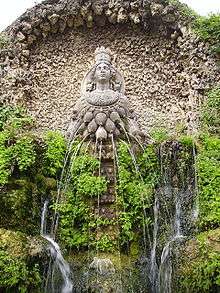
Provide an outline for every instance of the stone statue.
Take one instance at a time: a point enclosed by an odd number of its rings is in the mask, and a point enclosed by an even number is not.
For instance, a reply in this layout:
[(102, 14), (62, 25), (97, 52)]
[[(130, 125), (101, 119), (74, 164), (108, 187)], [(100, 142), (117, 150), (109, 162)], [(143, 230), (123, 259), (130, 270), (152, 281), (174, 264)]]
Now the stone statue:
[(77, 102), (73, 112), (73, 116), (67, 134), (70, 138), (76, 135), (80, 135), (83, 139), (89, 138), (93, 138), (99, 141), (106, 140), (111, 138), (126, 137), (130, 136), (131, 138), (140, 139), (144, 137), (144, 135), (140, 130), (135, 118), (134, 112), (129, 109), (129, 104), (128, 100), (124, 94), (124, 80), (120, 72), (114, 68), (111, 62), (111, 54), (110, 50), (102, 47), (96, 49), (95, 54), (95, 64), (88, 72), (82, 81), (81, 90), (81, 97)]

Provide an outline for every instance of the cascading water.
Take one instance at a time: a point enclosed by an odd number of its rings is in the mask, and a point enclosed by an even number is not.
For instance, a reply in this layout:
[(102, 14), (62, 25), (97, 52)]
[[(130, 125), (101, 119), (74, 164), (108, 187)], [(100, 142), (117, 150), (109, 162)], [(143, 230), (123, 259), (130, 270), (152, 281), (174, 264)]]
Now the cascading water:
[[(176, 142), (168, 142), (160, 147), (161, 169), (161, 184), (159, 194), (155, 194), (154, 217), (153, 244), (151, 251), (151, 269), (150, 267), (151, 291), (154, 293), (169, 293), (173, 292), (173, 260), (177, 255), (180, 247), (187, 235), (191, 235), (193, 227), (194, 219), (192, 214), (194, 206), (193, 207), (197, 186), (196, 181), (195, 166), (189, 161), (185, 167), (182, 163), (182, 148), (180, 144)], [(161, 235), (167, 235), (167, 239), (162, 248), (158, 245), (159, 241), (158, 236)], [(158, 254), (161, 250), (160, 263), (157, 267), (156, 257)], [(194, 157), (195, 153), (191, 155)]]
[(175, 209), (176, 209), (174, 221), (173, 228), (174, 233), (171, 239), (166, 244), (163, 249), (161, 256), (161, 260), (159, 270), (158, 282), (159, 286), (156, 292), (161, 293), (171, 293), (172, 291), (171, 284), (172, 286), (172, 252), (174, 243), (180, 239), (184, 237), (181, 232), (181, 202), (180, 195), (181, 194), (177, 193), (176, 200)]
[(159, 199), (157, 194), (155, 195), (154, 212), (154, 221), (153, 240), (153, 245), (151, 250), (150, 263), (150, 276), (151, 286), (153, 291), (156, 291), (158, 287), (158, 279), (157, 281), (158, 273), (158, 268), (156, 260), (156, 255), (157, 241), (158, 227), (158, 223), (159, 205)]
[[(41, 236), (48, 241), (51, 258), (53, 259), (53, 264), (49, 270), (46, 284), (45, 289), (45, 293), (53, 293), (57, 292), (66, 293), (72, 293), (73, 285), (70, 277), (71, 273), (70, 268), (68, 264), (64, 259), (60, 248), (58, 244), (48, 235), (47, 234), (47, 226), (46, 228), (47, 213), (49, 200), (45, 200), (43, 208), (41, 218)], [(55, 268), (58, 268), (59, 272), (61, 275), (63, 282), (61, 286), (61, 290), (57, 291), (54, 287), (54, 280), (53, 280)], [(48, 280), (50, 277), (51, 274), (51, 280)]]

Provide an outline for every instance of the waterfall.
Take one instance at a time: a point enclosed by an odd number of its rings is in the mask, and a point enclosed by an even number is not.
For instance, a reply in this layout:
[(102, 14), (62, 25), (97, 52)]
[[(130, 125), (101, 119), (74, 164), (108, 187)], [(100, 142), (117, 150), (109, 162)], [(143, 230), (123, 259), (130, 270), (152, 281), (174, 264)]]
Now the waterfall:
[(50, 236), (46, 235), (42, 236), (50, 243), (50, 249), (51, 257), (54, 258), (54, 265), (58, 268), (63, 280), (63, 284), (62, 286), (61, 293), (72, 293), (73, 285), (70, 276), (71, 273), (69, 265), (63, 258), (61, 250), (59, 246)]
[(46, 228), (47, 224), (46, 222), (47, 218), (46, 220), (47, 212), (48, 208), (49, 200), (45, 200), (43, 207), (43, 208), (41, 216), (41, 227), (40, 234), (43, 235), (41, 236), (46, 235)]
[(157, 193), (155, 197), (154, 210), (154, 221), (153, 240), (153, 245), (151, 250), (150, 267), (150, 278), (151, 286), (153, 291), (156, 291), (158, 286), (158, 282), (157, 278), (158, 274), (158, 268), (156, 260), (156, 253), (157, 241), (158, 227), (158, 223), (159, 205), (159, 199)]
[[(64, 259), (60, 248), (57, 242), (55, 242), (53, 238), (47, 234), (46, 224), (47, 216), (48, 205), (49, 201), (47, 199), (44, 203), (41, 218), (41, 236), (45, 239), (46, 239), (49, 244), (50, 253), (53, 260), (52, 270), (49, 269), (47, 279), (47, 283), (45, 287), (45, 293), (50, 293), (48, 292), (54, 293), (58, 290), (54, 290), (54, 286), (53, 273), (56, 267), (59, 271), (63, 281), (62, 287), (60, 292), (63, 293), (72, 293), (73, 285), (70, 277), (71, 273), (69, 265)], [(49, 290), (48, 286), (49, 280), (48, 280), (51, 276), (51, 287)]]
[(173, 234), (172, 238), (166, 244), (163, 249), (161, 256), (161, 260), (159, 270), (158, 282), (159, 286), (156, 292), (161, 293), (171, 293), (172, 291), (171, 284), (172, 286), (172, 261), (173, 247), (173, 243), (183, 238), (184, 238), (181, 231), (181, 213), (182, 209), (181, 204), (181, 197), (180, 199), (181, 193), (177, 192), (175, 200), (176, 200), (175, 209), (175, 214), (173, 228), (174, 233)]
[[(153, 293), (172, 293), (172, 286), (173, 264), (172, 259), (175, 254), (175, 248), (185, 237), (190, 228), (186, 226), (190, 224), (186, 221), (187, 212), (185, 208), (188, 204), (189, 209), (190, 208), (188, 199), (190, 194), (190, 182), (187, 176), (180, 183), (181, 177), (178, 177), (178, 159), (179, 145), (176, 143), (172, 143), (170, 152), (164, 152), (162, 148), (167, 146), (165, 145), (160, 147), (161, 169), (161, 177), (163, 185), (161, 188), (161, 193), (155, 195), (154, 216), (153, 245), (151, 251), (151, 263), (150, 274), (151, 288)], [(169, 236), (164, 244), (161, 254), (159, 268), (158, 268), (156, 260), (157, 250), (157, 240), (160, 228), (159, 224), (163, 226), (164, 221), (169, 218), (169, 222), (165, 224), (169, 227)], [(186, 172), (190, 176), (189, 170), (181, 170), (181, 172)], [(166, 217), (163, 220), (162, 217)]]

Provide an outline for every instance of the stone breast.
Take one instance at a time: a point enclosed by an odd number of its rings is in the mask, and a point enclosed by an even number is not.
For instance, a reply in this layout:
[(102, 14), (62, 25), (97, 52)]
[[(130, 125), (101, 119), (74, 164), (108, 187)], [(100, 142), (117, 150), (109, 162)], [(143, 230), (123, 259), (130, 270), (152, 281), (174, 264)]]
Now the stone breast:
[(102, 92), (95, 91), (91, 92), (87, 94), (86, 94), (85, 98), (88, 103), (95, 106), (107, 106), (111, 105), (115, 103), (119, 100), (120, 93), (118, 92), (110, 91), (111, 90)]

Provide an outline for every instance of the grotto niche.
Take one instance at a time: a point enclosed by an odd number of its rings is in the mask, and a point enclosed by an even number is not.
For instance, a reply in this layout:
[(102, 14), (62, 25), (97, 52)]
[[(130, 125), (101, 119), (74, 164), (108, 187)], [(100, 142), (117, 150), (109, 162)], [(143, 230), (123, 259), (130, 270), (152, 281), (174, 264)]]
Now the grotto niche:
[[(161, 0), (46, 0), (27, 11), (5, 30), (6, 39), (0, 39), (0, 163), (0, 204), (2, 208), (0, 214), (0, 291), (8, 292), (82, 293), (86, 292), (119, 293), (155, 293), (190, 292), (191, 288), (187, 281), (193, 276), (198, 276), (185, 268), (195, 260), (184, 249), (184, 243), (190, 244), (197, 232), (198, 210), (198, 180), (216, 183), (204, 170), (204, 178), (197, 176), (196, 168), (198, 148), (193, 137), (186, 134), (196, 134), (199, 126), (199, 108), (207, 96), (207, 91), (220, 80), (219, 72), (214, 55), (210, 53), (209, 46), (192, 33), (188, 16), (175, 1)], [(204, 141), (211, 159), (219, 156), (211, 149), (218, 143), (211, 143), (208, 139)], [(209, 222), (213, 228), (219, 220), (209, 218), (209, 208), (202, 228)], [(207, 169), (206, 156), (201, 159), (202, 168)], [(205, 205), (210, 205), (209, 196)], [(196, 272), (197, 265), (191, 269)]]

